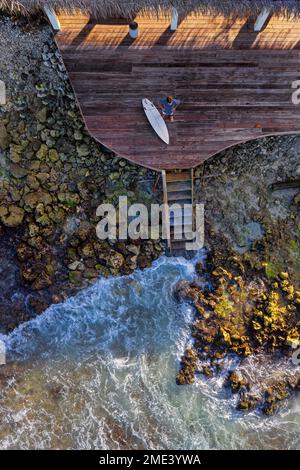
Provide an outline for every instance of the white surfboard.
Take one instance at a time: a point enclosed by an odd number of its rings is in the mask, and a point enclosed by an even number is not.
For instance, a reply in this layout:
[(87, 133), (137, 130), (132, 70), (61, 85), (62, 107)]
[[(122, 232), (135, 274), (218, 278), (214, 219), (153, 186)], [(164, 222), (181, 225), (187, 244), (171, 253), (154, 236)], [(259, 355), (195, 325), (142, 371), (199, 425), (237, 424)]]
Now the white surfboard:
[(167, 144), (169, 144), (169, 134), (168, 129), (164, 120), (158, 110), (155, 106), (151, 101), (147, 99), (143, 99), (142, 102), (143, 108), (148, 119), (152, 127), (160, 138)]

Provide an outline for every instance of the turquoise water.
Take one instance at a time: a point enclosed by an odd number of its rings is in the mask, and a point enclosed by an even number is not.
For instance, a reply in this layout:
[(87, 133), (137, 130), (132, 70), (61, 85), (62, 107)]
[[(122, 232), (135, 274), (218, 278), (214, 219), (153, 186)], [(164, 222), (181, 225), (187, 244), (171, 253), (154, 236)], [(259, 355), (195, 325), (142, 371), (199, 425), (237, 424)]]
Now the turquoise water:
[(225, 375), (208, 380), (200, 376), (195, 385), (179, 387), (174, 383), (180, 357), (190, 339), (190, 325), (193, 318), (193, 310), (189, 305), (176, 303), (173, 295), (174, 287), (180, 279), (192, 279), (195, 274), (193, 261), (163, 257), (145, 272), (137, 271), (131, 276), (99, 280), (94, 286), (62, 304), (50, 307), (45, 314), (25, 324), (4, 339), (8, 350), (8, 357), (16, 362), (16, 372), (0, 395), (0, 448), (64, 448), (135, 449), (282, 448), (299, 448), (300, 400), (290, 400), (275, 417), (264, 418), (254, 413), (243, 415), (234, 410), (235, 399), (221, 386)]

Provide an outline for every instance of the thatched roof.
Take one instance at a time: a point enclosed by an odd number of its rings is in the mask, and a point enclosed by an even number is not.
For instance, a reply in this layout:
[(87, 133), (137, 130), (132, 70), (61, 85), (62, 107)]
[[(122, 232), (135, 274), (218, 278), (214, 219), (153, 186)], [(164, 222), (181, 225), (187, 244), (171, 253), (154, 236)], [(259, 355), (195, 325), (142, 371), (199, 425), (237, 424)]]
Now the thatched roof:
[(137, 12), (152, 13), (170, 13), (171, 8), (175, 7), (182, 13), (200, 12), (221, 13), (232, 16), (257, 15), (265, 7), (271, 8), (274, 13), (278, 13), (290, 16), (296, 15), (300, 15), (300, 0), (0, 0), (0, 9), (9, 12), (21, 12), (25, 14), (35, 13), (46, 5), (58, 11), (72, 12), (79, 9), (86, 13), (101, 17), (120, 16), (131, 18), (135, 16)]

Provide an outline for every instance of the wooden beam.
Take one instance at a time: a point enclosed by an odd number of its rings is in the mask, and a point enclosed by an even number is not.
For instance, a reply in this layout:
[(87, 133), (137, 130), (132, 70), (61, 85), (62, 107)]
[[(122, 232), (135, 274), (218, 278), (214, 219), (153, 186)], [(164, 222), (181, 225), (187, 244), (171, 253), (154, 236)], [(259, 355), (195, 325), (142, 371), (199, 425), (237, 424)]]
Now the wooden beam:
[(170, 29), (172, 31), (176, 31), (178, 26), (178, 10), (177, 12), (176, 8), (172, 8), (172, 13)]
[(271, 10), (266, 8), (263, 8), (263, 9), (259, 16), (258, 16), (256, 21), (254, 25), (254, 31), (256, 32), (260, 32), (271, 13)]
[(54, 31), (55, 32), (59, 32), (61, 29), (60, 23), (58, 18), (57, 18), (56, 14), (53, 9), (49, 8), (48, 6), (44, 6), (43, 8), (44, 12), (48, 19), (48, 20)]

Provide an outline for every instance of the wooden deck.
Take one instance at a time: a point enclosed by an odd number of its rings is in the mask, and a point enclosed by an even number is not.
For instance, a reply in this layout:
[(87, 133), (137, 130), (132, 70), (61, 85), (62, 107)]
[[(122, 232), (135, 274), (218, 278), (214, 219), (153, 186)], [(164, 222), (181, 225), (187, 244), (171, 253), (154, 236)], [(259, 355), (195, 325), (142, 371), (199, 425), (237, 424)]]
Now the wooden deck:
[[(192, 168), (227, 147), (266, 135), (293, 133), (300, 133), (300, 107), (291, 103), (292, 82), (300, 79), (300, 21), (272, 17), (261, 33), (253, 33), (253, 24), (245, 19), (231, 20), (220, 17), (188, 17), (181, 22), (177, 32), (171, 33), (168, 19), (138, 18), (141, 36), (133, 42), (128, 36), (128, 24), (122, 20), (99, 22), (79, 14), (74, 16), (60, 16), (61, 30), (55, 37), (60, 49), (88, 129), (91, 135), (118, 155), (144, 166), (157, 169)], [(172, 94), (182, 101), (173, 124), (168, 124), (170, 135), (170, 146), (161, 142), (149, 125), (141, 107), (141, 99), (147, 97), (155, 103), (167, 94)]]

